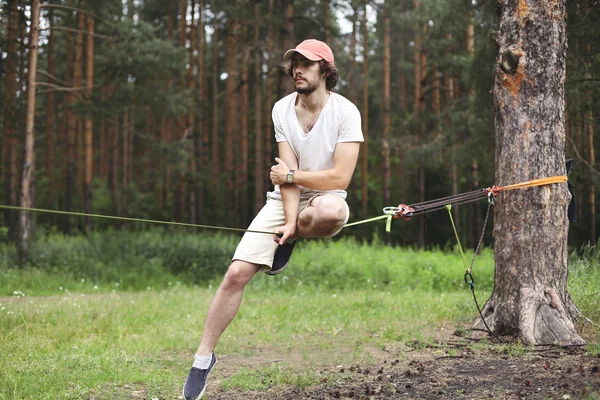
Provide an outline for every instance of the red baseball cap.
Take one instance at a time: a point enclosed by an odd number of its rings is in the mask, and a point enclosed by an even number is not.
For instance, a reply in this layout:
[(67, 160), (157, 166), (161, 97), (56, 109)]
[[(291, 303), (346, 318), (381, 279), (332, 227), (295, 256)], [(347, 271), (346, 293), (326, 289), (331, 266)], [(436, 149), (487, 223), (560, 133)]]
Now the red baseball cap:
[(291, 49), (285, 52), (283, 58), (288, 60), (291, 59), (296, 52), (302, 55), (311, 61), (318, 61), (322, 59), (330, 63), (334, 64), (334, 56), (332, 51), (330, 47), (325, 43), (321, 41), (314, 39), (307, 39), (297, 45), (295, 49)]

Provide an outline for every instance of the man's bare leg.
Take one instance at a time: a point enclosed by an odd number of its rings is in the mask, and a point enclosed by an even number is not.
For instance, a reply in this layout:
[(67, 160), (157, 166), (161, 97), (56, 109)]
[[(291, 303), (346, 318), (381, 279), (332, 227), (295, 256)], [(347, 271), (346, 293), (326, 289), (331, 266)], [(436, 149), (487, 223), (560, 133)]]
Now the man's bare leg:
[(319, 238), (332, 236), (342, 228), (346, 217), (347, 209), (346, 205), (343, 199), (336, 195), (323, 195), (313, 199), (310, 206), (306, 207), (300, 214), (298, 219), (297, 232), (298, 236), (308, 238)]
[(242, 261), (234, 260), (230, 266), (210, 305), (206, 318), (200, 345), (197, 351), (197, 355), (210, 357), (221, 335), (236, 315), (240, 306), (245, 286), (260, 268), (258, 265)]

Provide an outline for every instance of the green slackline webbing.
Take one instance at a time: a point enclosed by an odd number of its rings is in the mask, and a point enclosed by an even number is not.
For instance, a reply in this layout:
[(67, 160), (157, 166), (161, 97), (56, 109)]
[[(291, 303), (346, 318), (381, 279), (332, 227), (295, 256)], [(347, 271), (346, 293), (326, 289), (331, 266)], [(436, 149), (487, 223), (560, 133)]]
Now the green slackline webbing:
[[(87, 217), (100, 218), (135, 222), (152, 223), (158, 224), (179, 226), (200, 228), (231, 231), (267, 234), (275, 234), (275, 232), (264, 231), (208, 225), (186, 223), (166, 221), (146, 219), (114, 216), (108, 215), (73, 212), (35, 208), (29, 208), (13, 206), (0, 205), (0, 209), (8, 209), (12, 210), (36, 212)], [(384, 215), (371, 218), (344, 225), (346, 227), (367, 223), (386, 218), (388, 219), (386, 226), (387, 232), (389, 232), (391, 228), (391, 220), (393, 216), (393, 213), (388, 212)]]
[(446, 206), (455, 235), (459, 249), (461, 256), (462, 261), (466, 272), (469, 272), (469, 268), (468, 268), (466, 259), (457, 231), (453, 218), (451, 211), (452, 206), (450, 204), (446, 205)]

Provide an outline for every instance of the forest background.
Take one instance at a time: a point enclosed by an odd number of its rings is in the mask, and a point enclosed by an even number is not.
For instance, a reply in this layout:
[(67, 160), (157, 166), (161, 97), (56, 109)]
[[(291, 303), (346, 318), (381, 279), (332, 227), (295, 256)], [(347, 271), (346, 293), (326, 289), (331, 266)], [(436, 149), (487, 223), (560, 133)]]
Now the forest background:
[[(380, 215), (383, 207), (415, 203), (494, 185), (494, 111), (491, 91), (498, 48), (494, 40), (499, 21), (496, 1), (458, 0), (439, 1), (271, 0), (258, 1), (162, 0), (70, 0), (42, 2), (36, 96), (34, 206), (41, 208), (245, 228), (271, 188), (267, 173), (277, 153), (270, 116), (273, 103), (294, 89), (281, 69), (283, 52), (309, 37), (325, 40), (332, 47), (341, 79), (336, 90), (354, 102), (361, 110), (365, 140), (348, 195), (352, 221)], [(598, 129), (599, 111), (592, 106), (598, 102), (600, 15), (597, 0), (568, 1), (568, 48), (566, 85), (567, 157), (575, 160), (569, 179), (574, 186), (578, 205), (577, 222), (571, 225), (569, 243), (573, 247), (597, 243), (596, 184), (594, 131)], [(0, 33), (0, 154), (1, 176), (0, 204), (18, 206), (23, 163), (31, 14), (29, 1), (3, 0)], [(388, 242), (421, 248), (454, 245), (452, 229), (445, 211), (394, 223)], [(38, 213), (34, 218), (37, 233), (60, 231), (69, 234), (125, 227), (145, 230), (148, 225), (131, 225), (119, 221)], [(473, 248), (479, 239), (487, 205), (481, 201), (452, 209), (461, 238)], [(0, 218), (0, 240), (5, 242), (17, 239), (17, 211), (4, 210)], [(384, 232), (382, 222), (346, 229), (343, 235), (366, 240)], [(491, 224), (487, 225), (486, 244), (491, 242)]]

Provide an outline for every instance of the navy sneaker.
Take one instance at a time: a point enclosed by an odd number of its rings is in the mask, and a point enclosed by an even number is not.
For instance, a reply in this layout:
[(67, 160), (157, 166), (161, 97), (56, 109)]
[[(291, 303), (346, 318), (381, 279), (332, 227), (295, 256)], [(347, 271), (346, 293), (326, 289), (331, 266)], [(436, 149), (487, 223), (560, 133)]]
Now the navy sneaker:
[(206, 369), (200, 369), (192, 367), (190, 371), (189, 375), (184, 385), (183, 392), (183, 396), (184, 400), (197, 400), (203, 397), (206, 387), (207, 377), (209, 373), (217, 362), (217, 359), (213, 351), (210, 366)]
[(283, 271), (287, 266), (291, 257), (292, 252), (297, 240), (293, 240), (292, 242), (286, 241), (286, 243), (278, 247), (275, 253), (272, 268), (271, 270), (265, 271), (266, 274), (271, 275), (276, 275)]

